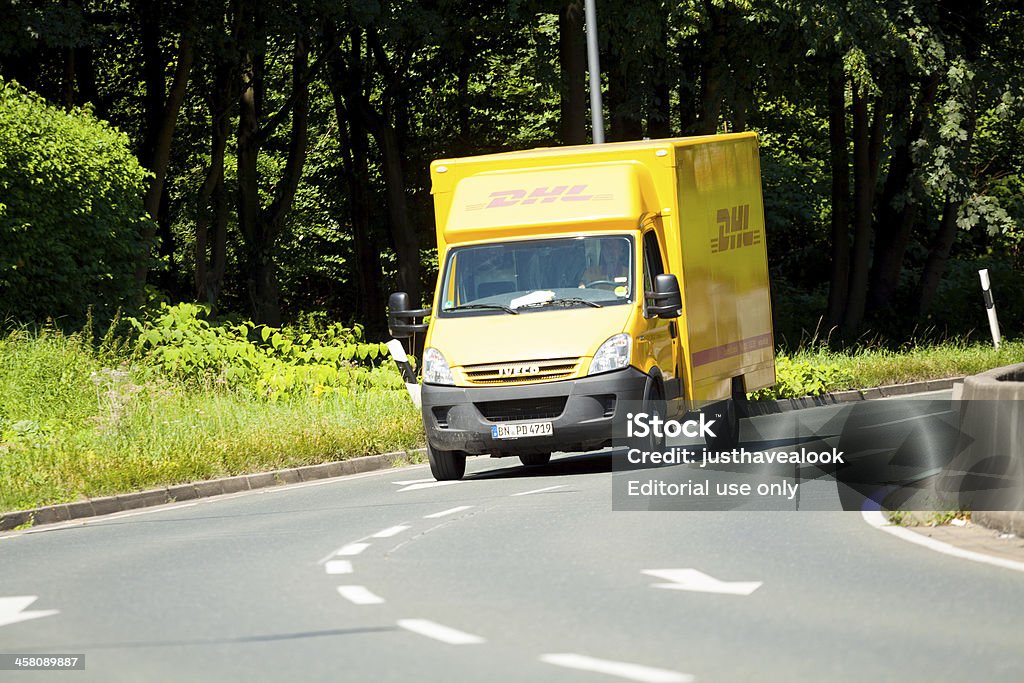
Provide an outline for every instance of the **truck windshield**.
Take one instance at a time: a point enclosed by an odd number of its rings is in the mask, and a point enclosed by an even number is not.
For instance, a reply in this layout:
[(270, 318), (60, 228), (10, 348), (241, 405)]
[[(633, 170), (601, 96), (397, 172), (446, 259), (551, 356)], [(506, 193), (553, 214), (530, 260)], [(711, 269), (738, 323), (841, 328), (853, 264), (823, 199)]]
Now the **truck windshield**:
[(557, 238), (505, 242), (453, 248), (449, 251), (442, 282), (440, 313), (455, 315), (498, 315), (575, 307), (598, 307), (628, 303), (633, 300), (633, 239), (625, 235)]

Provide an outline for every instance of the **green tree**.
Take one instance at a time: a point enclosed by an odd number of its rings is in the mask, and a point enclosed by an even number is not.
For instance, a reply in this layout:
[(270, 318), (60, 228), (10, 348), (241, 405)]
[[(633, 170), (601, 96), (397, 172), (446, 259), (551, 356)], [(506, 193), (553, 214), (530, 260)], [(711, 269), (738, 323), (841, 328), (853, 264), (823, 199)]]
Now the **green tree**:
[(137, 305), (142, 290), (134, 280), (134, 267), (145, 246), (141, 236), (148, 223), (143, 206), (143, 193), (149, 178), (130, 150), (128, 138), (81, 109), (63, 111), (17, 85), (0, 79), (0, 245), (0, 315), (19, 321), (44, 321), (51, 317), (70, 327), (82, 323), (90, 306), (97, 317), (110, 319), (119, 308)]

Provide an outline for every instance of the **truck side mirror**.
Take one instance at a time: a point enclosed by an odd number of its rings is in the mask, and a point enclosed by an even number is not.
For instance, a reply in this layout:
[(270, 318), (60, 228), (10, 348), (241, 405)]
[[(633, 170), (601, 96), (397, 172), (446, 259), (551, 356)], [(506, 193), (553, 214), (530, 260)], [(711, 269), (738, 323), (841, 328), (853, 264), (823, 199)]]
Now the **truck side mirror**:
[(431, 309), (411, 309), (409, 295), (405, 292), (394, 292), (389, 296), (388, 307), (388, 324), (389, 332), (395, 339), (406, 339), (411, 337), (415, 334), (426, 332), (429, 325), (415, 321), (431, 314)]
[(677, 318), (681, 315), (682, 304), (680, 288), (676, 276), (672, 274), (660, 274), (655, 277), (654, 286), (654, 291), (645, 292), (645, 299), (652, 302), (646, 309), (646, 316), (666, 319)]

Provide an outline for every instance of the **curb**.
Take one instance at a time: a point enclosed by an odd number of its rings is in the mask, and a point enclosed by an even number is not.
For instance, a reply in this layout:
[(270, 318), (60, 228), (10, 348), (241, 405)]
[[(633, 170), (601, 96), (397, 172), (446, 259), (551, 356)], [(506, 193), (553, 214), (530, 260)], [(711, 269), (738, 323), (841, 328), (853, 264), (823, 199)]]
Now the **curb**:
[(411, 454), (424, 454), (426, 449), (416, 449), (409, 451), (400, 451), (319, 464), (168, 486), (150, 490), (91, 499), (12, 512), (0, 513), (0, 533), (30, 522), (34, 526), (68, 521), (232, 493), (356, 474), (391, 468), (399, 460)]
[[(34, 526), (62, 522), (148, 507), (282, 485), (368, 472), (393, 467), (396, 460), (411, 453), (424, 454), (426, 449), (416, 449), (408, 452), (400, 451), (320, 464), (169, 486), (145, 491), (91, 499), (0, 514), (0, 533), (31, 522)], [(963, 381), (964, 376), (856, 390), (842, 391), (811, 397), (752, 402), (747, 403), (747, 416), (779, 413), (821, 406), (899, 396), (921, 392), (949, 389), (956, 383)]]
[(847, 390), (824, 394), (819, 396), (784, 399), (772, 401), (748, 401), (746, 407), (748, 416), (772, 414), (822, 406), (902, 396), (918, 393), (951, 389), (955, 384), (965, 381), (965, 376), (915, 382), (856, 390)]

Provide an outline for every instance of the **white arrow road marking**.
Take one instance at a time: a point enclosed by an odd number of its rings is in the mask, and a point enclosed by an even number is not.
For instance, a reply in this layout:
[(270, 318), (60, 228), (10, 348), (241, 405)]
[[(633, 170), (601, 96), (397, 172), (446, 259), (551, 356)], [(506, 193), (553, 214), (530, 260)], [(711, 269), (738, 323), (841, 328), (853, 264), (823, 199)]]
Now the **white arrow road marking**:
[(427, 489), (436, 487), (460, 484), (465, 483), (460, 480), (438, 481), (429, 480), (429, 482), (417, 483), (413, 483), (398, 490), (399, 493), (403, 492)]
[(630, 663), (599, 659), (583, 655), (570, 653), (544, 654), (539, 659), (547, 663), (568, 668), (601, 673), (641, 682), (650, 683), (685, 683), (695, 680), (692, 675)]
[(436, 480), (431, 477), (422, 479), (399, 481), (393, 481), (390, 483), (400, 486), (405, 486), (413, 484), (426, 483), (433, 482)]
[(371, 545), (368, 543), (351, 543), (344, 546), (335, 553), (336, 556), (351, 556), (358, 555)]
[(568, 485), (556, 485), (554, 486), (513, 494), (510, 496), (522, 496), (554, 490), (564, 487)]
[(484, 638), (448, 627), (426, 619), (401, 619), (397, 623), (400, 627), (418, 634), (452, 645), (477, 644), (486, 642)]
[(449, 515), (464, 511), (473, 508), (469, 505), (463, 505), (439, 512), (423, 516), (426, 519), (434, 519), (443, 517)]
[(396, 535), (410, 528), (408, 525), (396, 525), (382, 530), (371, 536), (371, 538), (388, 538)]
[(325, 572), (329, 575), (349, 574), (353, 572), (353, 566), (351, 562), (347, 560), (335, 560), (329, 561), (325, 564)]
[(39, 596), (14, 596), (10, 597), (0, 597), (0, 626), (8, 625), (19, 622), (58, 614), (60, 610), (38, 610), (24, 611), (27, 607), (37, 600)]
[(763, 582), (751, 581), (743, 581), (735, 582), (721, 581), (692, 568), (680, 569), (644, 570), (642, 573), (666, 580), (671, 583), (652, 584), (652, 587), (687, 591), (741, 595), (749, 595), (761, 586)]
[(337, 590), (340, 595), (351, 602), (357, 605), (361, 605), (380, 604), (385, 602), (385, 600), (373, 593), (363, 586), (359, 585), (344, 585), (337, 586)]

